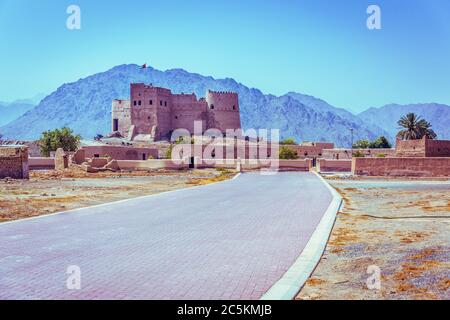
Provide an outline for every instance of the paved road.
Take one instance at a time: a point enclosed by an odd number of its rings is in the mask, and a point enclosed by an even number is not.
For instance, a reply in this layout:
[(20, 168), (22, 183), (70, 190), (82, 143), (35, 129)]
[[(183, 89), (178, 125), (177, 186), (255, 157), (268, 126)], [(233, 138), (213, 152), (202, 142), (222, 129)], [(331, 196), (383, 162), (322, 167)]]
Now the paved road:
[[(331, 200), (331, 194), (315, 175), (308, 173), (280, 173), (276, 175), (244, 174), (235, 180), (92, 208), (36, 219), (0, 225), (0, 299), (253, 299), (258, 299), (285, 273), (301, 252)], [(81, 290), (67, 290), (67, 268), (71, 265), (79, 266), (81, 273)]]

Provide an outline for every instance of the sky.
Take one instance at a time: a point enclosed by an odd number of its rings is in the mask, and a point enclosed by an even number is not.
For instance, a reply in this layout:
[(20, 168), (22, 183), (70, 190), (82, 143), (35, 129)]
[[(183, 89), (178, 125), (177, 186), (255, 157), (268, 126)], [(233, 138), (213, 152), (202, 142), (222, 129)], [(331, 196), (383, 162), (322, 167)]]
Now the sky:
[[(150, 0), (142, 1), (70, 0), (0, 0), (0, 101), (29, 98), (41, 93), (49, 94), (62, 85), (111, 68), (117, 65), (132, 63), (141, 64), (146, 63), (159, 70), (179, 68), (217, 78), (230, 77), (250, 87), (258, 88), (264, 92), (279, 95), (294, 91), (315, 96), (325, 100), (334, 106), (346, 108), (354, 112), (391, 103), (408, 103), (431, 102), (450, 104), (450, 1), (446, 0), (223, 0)], [(81, 8), (81, 30), (70, 30), (66, 27), (67, 7), (73, 3)], [(381, 10), (381, 30), (369, 30), (366, 25), (367, 6), (377, 4)]]

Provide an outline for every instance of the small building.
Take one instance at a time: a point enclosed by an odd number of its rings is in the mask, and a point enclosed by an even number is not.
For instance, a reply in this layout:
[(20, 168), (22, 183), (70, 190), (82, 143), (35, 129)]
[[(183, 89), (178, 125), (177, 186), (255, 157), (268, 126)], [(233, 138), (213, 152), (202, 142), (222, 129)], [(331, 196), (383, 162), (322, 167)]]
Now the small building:
[(0, 145), (0, 178), (7, 178), (7, 177), (15, 179), (29, 179), (28, 154), (28, 147), (21, 145)]
[(396, 140), (396, 156), (399, 157), (450, 157), (450, 140), (432, 140), (424, 136), (424, 138), (416, 140)]

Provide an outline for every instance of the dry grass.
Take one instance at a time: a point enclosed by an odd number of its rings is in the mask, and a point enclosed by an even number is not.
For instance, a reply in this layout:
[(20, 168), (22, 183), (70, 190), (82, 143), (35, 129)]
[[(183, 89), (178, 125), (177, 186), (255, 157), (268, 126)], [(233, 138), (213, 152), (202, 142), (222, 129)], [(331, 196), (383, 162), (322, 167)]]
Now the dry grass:
[[(339, 212), (323, 258), (296, 298), (301, 300), (308, 299), (448, 299), (450, 283), (449, 275), (450, 263), (446, 260), (450, 251), (450, 244), (448, 236), (449, 221), (431, 216), (426, 219), (402, 219), (402, 217), (423, 217), (428, 212), (442, 212), (446, 215), (450, 212), (448, 205), (448, 184), (437, 182), (434, 190), (419, 184), (416, 190), (414, 181), (405, 190), (397, 185), (394, 189), (387, 187), (369, 187), (365, 184), (335, 180), (332, 184), (346, 201), (341, 213)], [(369, 265), (377, 265), (381, 270), (381, 290), (369, 290), (365, 283), (368, 277), (366, 270)], [(394, 216), (398, 219), (387, 219)]]

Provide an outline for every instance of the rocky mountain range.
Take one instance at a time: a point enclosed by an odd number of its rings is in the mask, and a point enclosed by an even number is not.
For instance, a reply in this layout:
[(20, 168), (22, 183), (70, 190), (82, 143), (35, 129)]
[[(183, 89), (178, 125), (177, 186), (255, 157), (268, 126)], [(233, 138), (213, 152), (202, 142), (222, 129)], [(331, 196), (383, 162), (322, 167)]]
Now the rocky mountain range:
[(248, 87), (230, 78), (216, 79), (180, 69), (162, 71), (149, 67), (143, 70), (135, 64), (117, 66), (105, 72), (96, 74), (62, 86), (46, 97), (36, 106), (15, 120), (0, 128), (0, 134), (9, 139), (37, 139), (44, 130), (67, 126), (87, 139), (91, 139), (97, 134), (106, 134), (110, 132), (111, 112), (111, 100), (116, 99), (129, 99), (129, 83), (134, 82), (141, 82), (169, 88), (175, 93), (194, 93), (199, 97), (203, 97), (207, 89), (219, 91), (233, 91), (239, 94), (242, 124), (244, 128), (278, 128), (283, 138), (293, 137), (300, 141), (334, 141), (338, 147), (348, 147), (351, 142), (350, 128), (354, 129), (354, 139), (373, 139), (383, 134), (393, 141), (396, 130), (395, 120), (407, 112), (417, 112), (432, 123), (440, 138), (448, 137), (448, 120), (450, 113), (450, 107), (445, 105), (427, 104), (429, 105), (389, 106), (378, 109), (370, 109), (358, 115), (341, 108), (336, 108), (317, 98), (293, 92), (280, 96), (265, 94), (257, 89)]
[(26, 100), (18, 100), (13, 102), (0, 102), (0, 126), (5, 125), (14, 120), (18, 118), (31, 109), (37, 104), (33, 104), (32, 101)]

